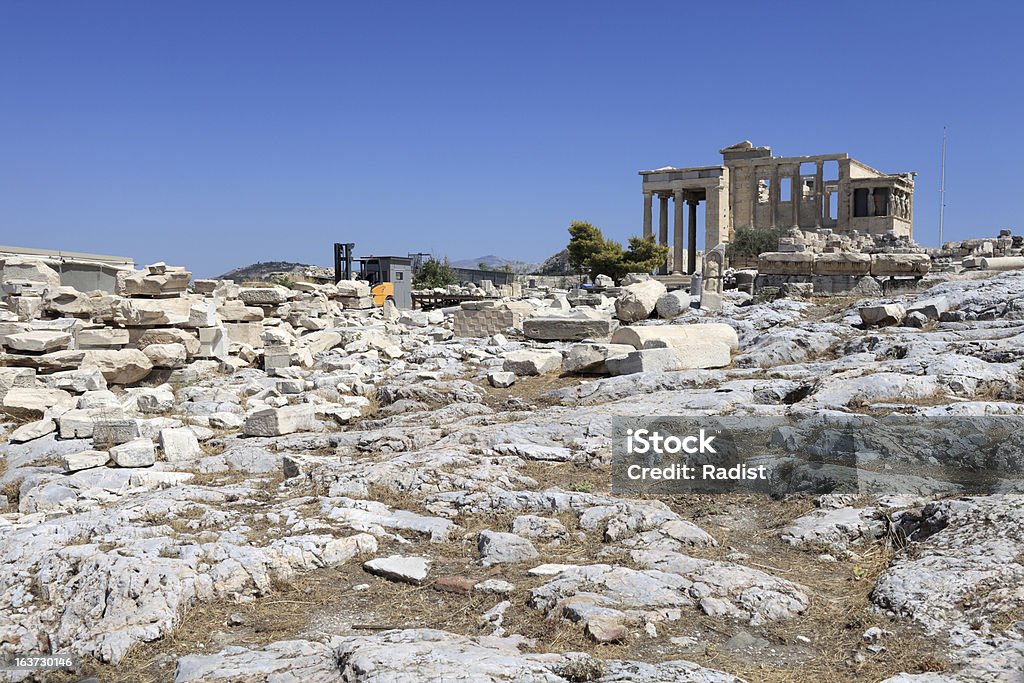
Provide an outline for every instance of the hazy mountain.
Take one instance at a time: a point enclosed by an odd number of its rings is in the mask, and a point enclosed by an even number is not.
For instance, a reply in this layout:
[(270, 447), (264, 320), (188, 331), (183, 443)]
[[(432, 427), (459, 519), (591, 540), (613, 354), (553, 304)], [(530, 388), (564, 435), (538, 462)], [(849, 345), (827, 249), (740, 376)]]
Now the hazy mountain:
[(493, 255), (487, 255), (474, 258), (464, 259), (452, 262), (453, 267), (472, 269), (477, 269), (481, 267), (480, 264), (484, 264), (483, 269), (490, 270), (501, 270), (506, 266), (511, 266), (514, 271), (519, 272), (528, 272), (534, 267), (530, 264), (522, 261), (511, 259), (507, 259)]
[(531, 272), (540, 275), (567, 275), (571, 274), (568, 257), (568, 251), (564, 249), (550, 257), (540, 264), (537, 264)]
[(272, 262), (260, 262), (237, 268), (220, 275), (213, 279), (231, 280), (237, 283), (263, 281), (279, 276), (294, 278), (304, 275), (306, 271), (311, 269), (320, 270), (324, 267), (291, 262), (276, 261)]

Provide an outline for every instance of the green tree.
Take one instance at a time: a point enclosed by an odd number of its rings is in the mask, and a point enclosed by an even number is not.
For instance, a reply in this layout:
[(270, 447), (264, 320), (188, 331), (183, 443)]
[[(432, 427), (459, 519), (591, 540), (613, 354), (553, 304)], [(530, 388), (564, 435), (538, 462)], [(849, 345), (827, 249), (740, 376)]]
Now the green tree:
[(784, 236), (785, 231), (776, 229), (742, 227), (737, 229), (726, 249), (727, 256), (731, 258), (740, 257), (756, 257), (763, 253), (777, 250), (779, 238)]
[(575, 273), (593, 276), (604, 274), (618, 281), (629, 272), (644, 272), (649, 273), (666, 261), (669, 247), (656, 244), (653, 236), (645, 238), (633, 236), (628, 239), (628, 249), (624, 249), (619, 242), (604, 238), (599, 228), (585, 222), (574, 221), (570, 225), (569, 230), (571, 237), (567, 250), (570, 266)]
[(600, 274), (607, 275), (617, 281), (627, 273), (624, 263), (625, 253), (621, 244), (613, 240), (604, 239), (599, 251), (590, 259), (589, 272), (592, 278)]
[(432, 257), (423, 263), (413, 281), (413, 287), (417, 289), (429, 289), (437, 287), (445, 287), (457, 283), (457, 277), (447, 257), (440, 261)]
[(628, 239), (629, 248), (624, 255), (624, 264), (627, 273), (631, 272), (638, 273), (649, 273), (665, 263), (670, 249), (665, 245), (658, 245), (653, 236), (647, 237), (641, 237), (633, 236)]
[(587, 222), (572, 221), (568, 229), (571, 237), (567, 247), (569, 264), (572, 271), (578, 274), (588, 274), (591, 270), (591, 260), (605, 248), (605, 241), (599, 228)]

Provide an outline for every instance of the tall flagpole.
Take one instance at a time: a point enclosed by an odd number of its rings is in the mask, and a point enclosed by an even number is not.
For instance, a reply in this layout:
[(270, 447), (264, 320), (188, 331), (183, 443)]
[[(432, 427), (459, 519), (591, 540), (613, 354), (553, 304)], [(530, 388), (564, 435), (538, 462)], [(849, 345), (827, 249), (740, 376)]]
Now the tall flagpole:
[(941, 248), (943, 244), (943, 228), (945, 200), (945, 168), (946, 158), (947, 136), (947, 130), (945, 126), (943, 128), (943, 135), (941, 163), (940, 198), (939, 227), (939, 247)]

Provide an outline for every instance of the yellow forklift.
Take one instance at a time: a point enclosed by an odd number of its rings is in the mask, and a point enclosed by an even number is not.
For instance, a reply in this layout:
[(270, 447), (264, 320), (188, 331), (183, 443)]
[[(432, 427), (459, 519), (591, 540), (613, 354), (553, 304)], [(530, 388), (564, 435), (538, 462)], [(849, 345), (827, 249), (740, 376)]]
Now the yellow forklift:
[(385, 301), (390, 300), (400, 309), (407, 310), (412, 308), (411, 290), (412, 286), (412, 258), (395, 256), (372, 256), (355, 259), (353, 254), (355, 243), (334, 243), (335, 283), (343, 279), (352, 279), (353, 271), (353, 260), (360, 264), (358, 279), (367, 281), (371, 288), (371, 296), (376, 307), (383, 306)]

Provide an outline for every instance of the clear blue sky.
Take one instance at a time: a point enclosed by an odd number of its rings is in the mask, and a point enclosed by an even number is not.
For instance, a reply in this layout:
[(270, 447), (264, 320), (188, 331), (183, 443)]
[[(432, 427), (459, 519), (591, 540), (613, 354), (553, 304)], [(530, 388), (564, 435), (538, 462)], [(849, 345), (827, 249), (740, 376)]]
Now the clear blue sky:
[(639, 168), (720, 163), (717, 149), (745, 138), (785, 155), (845, 152), (885, 172), (918, 171), (915, 236), (924, 244), (936, 243), (941, 126), (950, 126), (946, 238), (993, 235), (1002, 226), (1022, 230), (1023, 12), (1020, 3), (828, 2), (687, 3), (509, 2), (152, 2), (0, 0), (0, 244), (110, 253), (189, 266), (200, 277), (262, 259), (328, 263), (333, 241), (356, 241), (359, 253), (436, 252), (458, 259), (492, 254), (536, 262), (564, 247), (570, 219), (589, 219), (620, 240), (642, 229)]

